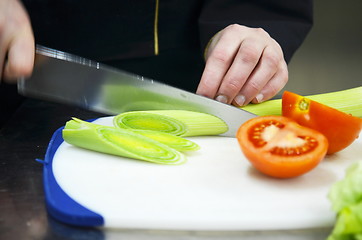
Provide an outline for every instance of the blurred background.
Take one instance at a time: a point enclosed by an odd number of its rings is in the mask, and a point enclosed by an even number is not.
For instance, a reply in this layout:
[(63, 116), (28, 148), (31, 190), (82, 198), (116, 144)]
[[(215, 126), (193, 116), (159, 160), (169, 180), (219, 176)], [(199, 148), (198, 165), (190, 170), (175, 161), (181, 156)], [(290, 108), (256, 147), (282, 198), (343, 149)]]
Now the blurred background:
[(341, 90), (354, 87), (362, 86), (362, 0), (347, 0), (343, 1), (337, 0), (316, 0), (314, 3), (314, 25), (306, 40), (300, 49), (296, 52), (289, 65), (289, 81), (284, 89), (303, 95), (310, 94), (314, 94)]

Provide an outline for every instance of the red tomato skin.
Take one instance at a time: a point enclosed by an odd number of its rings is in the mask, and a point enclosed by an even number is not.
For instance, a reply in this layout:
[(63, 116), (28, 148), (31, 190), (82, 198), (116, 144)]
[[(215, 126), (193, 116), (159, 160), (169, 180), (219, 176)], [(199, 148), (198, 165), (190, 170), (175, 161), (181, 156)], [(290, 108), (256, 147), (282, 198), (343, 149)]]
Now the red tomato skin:
[[(271, 177), (284, 179), (285, 178), (291, 178), (300, 176), (312, 170), (322, 161), (326, 154), (328, 146), (328, 142), (326, 138), (317, 131), (301, 126), (291, 119), (281, 116), (262, 116), (264, 117), (259, 117), (249, 120), (240, 126), (236, 135), (241, 149), (248, 161), (259, 171)], [(259, 121), (268, 121), (273, 120), (279, 121), (285, 124), (287, 128), (298, 133), (303, 133), (306, 135), (315, 137), (318, 141), (318, 147), (312, 152), (298, 156), (277, 156), (262, 148), (255, 147), (247, 138), (249, 129)]]
[[(299, 163), (289, 164), (283, 161), (272, 161), (273, 157), (270, 153), (263, 155), (259, 153), (251, 151), (242, 151), (246, 157), (251, 163), (255, 168), (266, 175), (276, 178), (281, 178), (281, 179), (298, 177), (310, 171), (316, 167), (324, 158), (325, 154), (320, 154), (320, 157), (316, 158), (313, 157), (307, 158), (302, 162)], [(267, 162), (266, 159), (271, 159)]]
[(348, 114), (314, 101), (308, 99), (309, 103), (309, 106), (307, 110), (301, 110), (298, 103), (305, 98), (289, 91), (284, 91), (282, 99), (282, 115), (291, 118), (301, 125), (317, 130), (326, 136), (329, 142), (329, 146), (327, 154), (332, 154), (341, 151), (350, 145), (358, 138), (362, 128), (362, 119)]

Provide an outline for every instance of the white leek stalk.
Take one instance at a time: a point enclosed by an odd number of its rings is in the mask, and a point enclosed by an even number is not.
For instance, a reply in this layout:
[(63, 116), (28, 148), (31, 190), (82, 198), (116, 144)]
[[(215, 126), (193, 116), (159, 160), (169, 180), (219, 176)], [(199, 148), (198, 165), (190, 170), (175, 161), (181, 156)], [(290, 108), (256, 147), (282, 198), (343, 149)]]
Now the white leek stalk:
[(75, 118), (67, 122), (62, 132), (63, 138), (67, 143), (83, 148), (99, 152), (131, 158), (142, 160), (155, 163), (166, 164), (181, 164), (185, 162), (186, 158), (183, 154), (168, 146), (150, 138), (126, 129), (118, 129), (114, 127), (109, 127), (91, 123)]
[(200, 146), (194, 142), (190, 140), (174, 135), (163, 132), (158, 131), (146, 130), (142, 130), (132, 129), (132, 131), (157, 141), (177, 150), (182, 152), (189, 151), (195, 151), (200, 149)]

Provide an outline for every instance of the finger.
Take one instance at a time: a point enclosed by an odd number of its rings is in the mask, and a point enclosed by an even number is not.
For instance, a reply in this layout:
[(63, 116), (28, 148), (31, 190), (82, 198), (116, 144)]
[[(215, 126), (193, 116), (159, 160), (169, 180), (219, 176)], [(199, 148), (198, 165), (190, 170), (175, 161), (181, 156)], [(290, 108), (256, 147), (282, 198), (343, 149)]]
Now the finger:
[(286, 62), (282, 62), (280, 68), (272, 78), (263, 88), (260, 92), (258, 96), (251, 101), (254, 103), (260, 103), (269, 99), (273, 97), (287, 84), (288, 80), (288, 70)]
[(0, 38), (0, 79), (3, 80), (4, 80), (4, 74), (3, 74), (5, 66), (4, 68), (5, 59), (7, 54), (7, 51), (9, 43), (9, 39), (5, 33), (3, 32), (2, 31)]
[(235, 37), (233, 34), (225, 33), (220, 36), (217, 43), (214, 48), (211, 52), (206, 62), (204, 70), (198, 87), (196, 93), (210, 98), (215, 98), (217, 92), (219, 88), (221, 82), (223, 78), (230, 66), (236, 54), (239, 47), (240, 41), (235, 41)]
[(4, 78), (8, 81), (13, 81), (20, 77), (25, 77), (29, 76), (32, 72), (34, 61), (35, 47), (34, 38), (31, 30), (28, 28), (19, 34), (13, 37), (12, 41), (10, 43), (8, 54), (7, 62), (5, 63), (4, 74)]
[[(242, 88), (239, 93), (235, 98), (233, 104), (238, 106), (242, 106), (247, 104), (255, 98), (262, 100), (264, 96), (260, 92), (266, 84), (270, 81), (277, 71), (282, 61), (284, 61), (283, 57), (280, 51), (276, 51), (274, 47), (269, 46), (264, 49), (260, 60), (257, 65), (245, 84)], [(244, 102), (237, 100), (244, 99)]]
[(0, 83), (2, 82), (4, 77), (3, 76), (3, 64), (5, 60), (4, 61), (5, 56), (2, 52), (1, 50), (0, 53)]
[[(240, 91), (247, 80), (252, 73), (254, 69), (257, 65), (265, 47), (265, 42), (256, 41), (252, 37), (244, 40), (241, 44), (238, 52), (230, 68), (223, 79), (223, 80), (218, 91), (217, 96), (223, 96), (228, 101), (226, 102), (230, 104), (235, 97)], [(238, 101), (244, 101), (243, 99), (237, 98)]]

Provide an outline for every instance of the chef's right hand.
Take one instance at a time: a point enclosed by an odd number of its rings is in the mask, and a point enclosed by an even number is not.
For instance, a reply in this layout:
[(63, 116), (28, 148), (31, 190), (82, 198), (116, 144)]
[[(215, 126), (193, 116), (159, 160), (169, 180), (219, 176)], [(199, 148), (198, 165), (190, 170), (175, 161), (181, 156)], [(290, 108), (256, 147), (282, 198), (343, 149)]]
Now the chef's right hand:
[(29, 76), (32, 72), (34, 63), (35, 49), (35, 43), (30, 21), (29, 17), (22, 3), (18, 0), (0, 0), (0, 79), (10, 83), (11, 82), (16, 82), (17, 77)]

